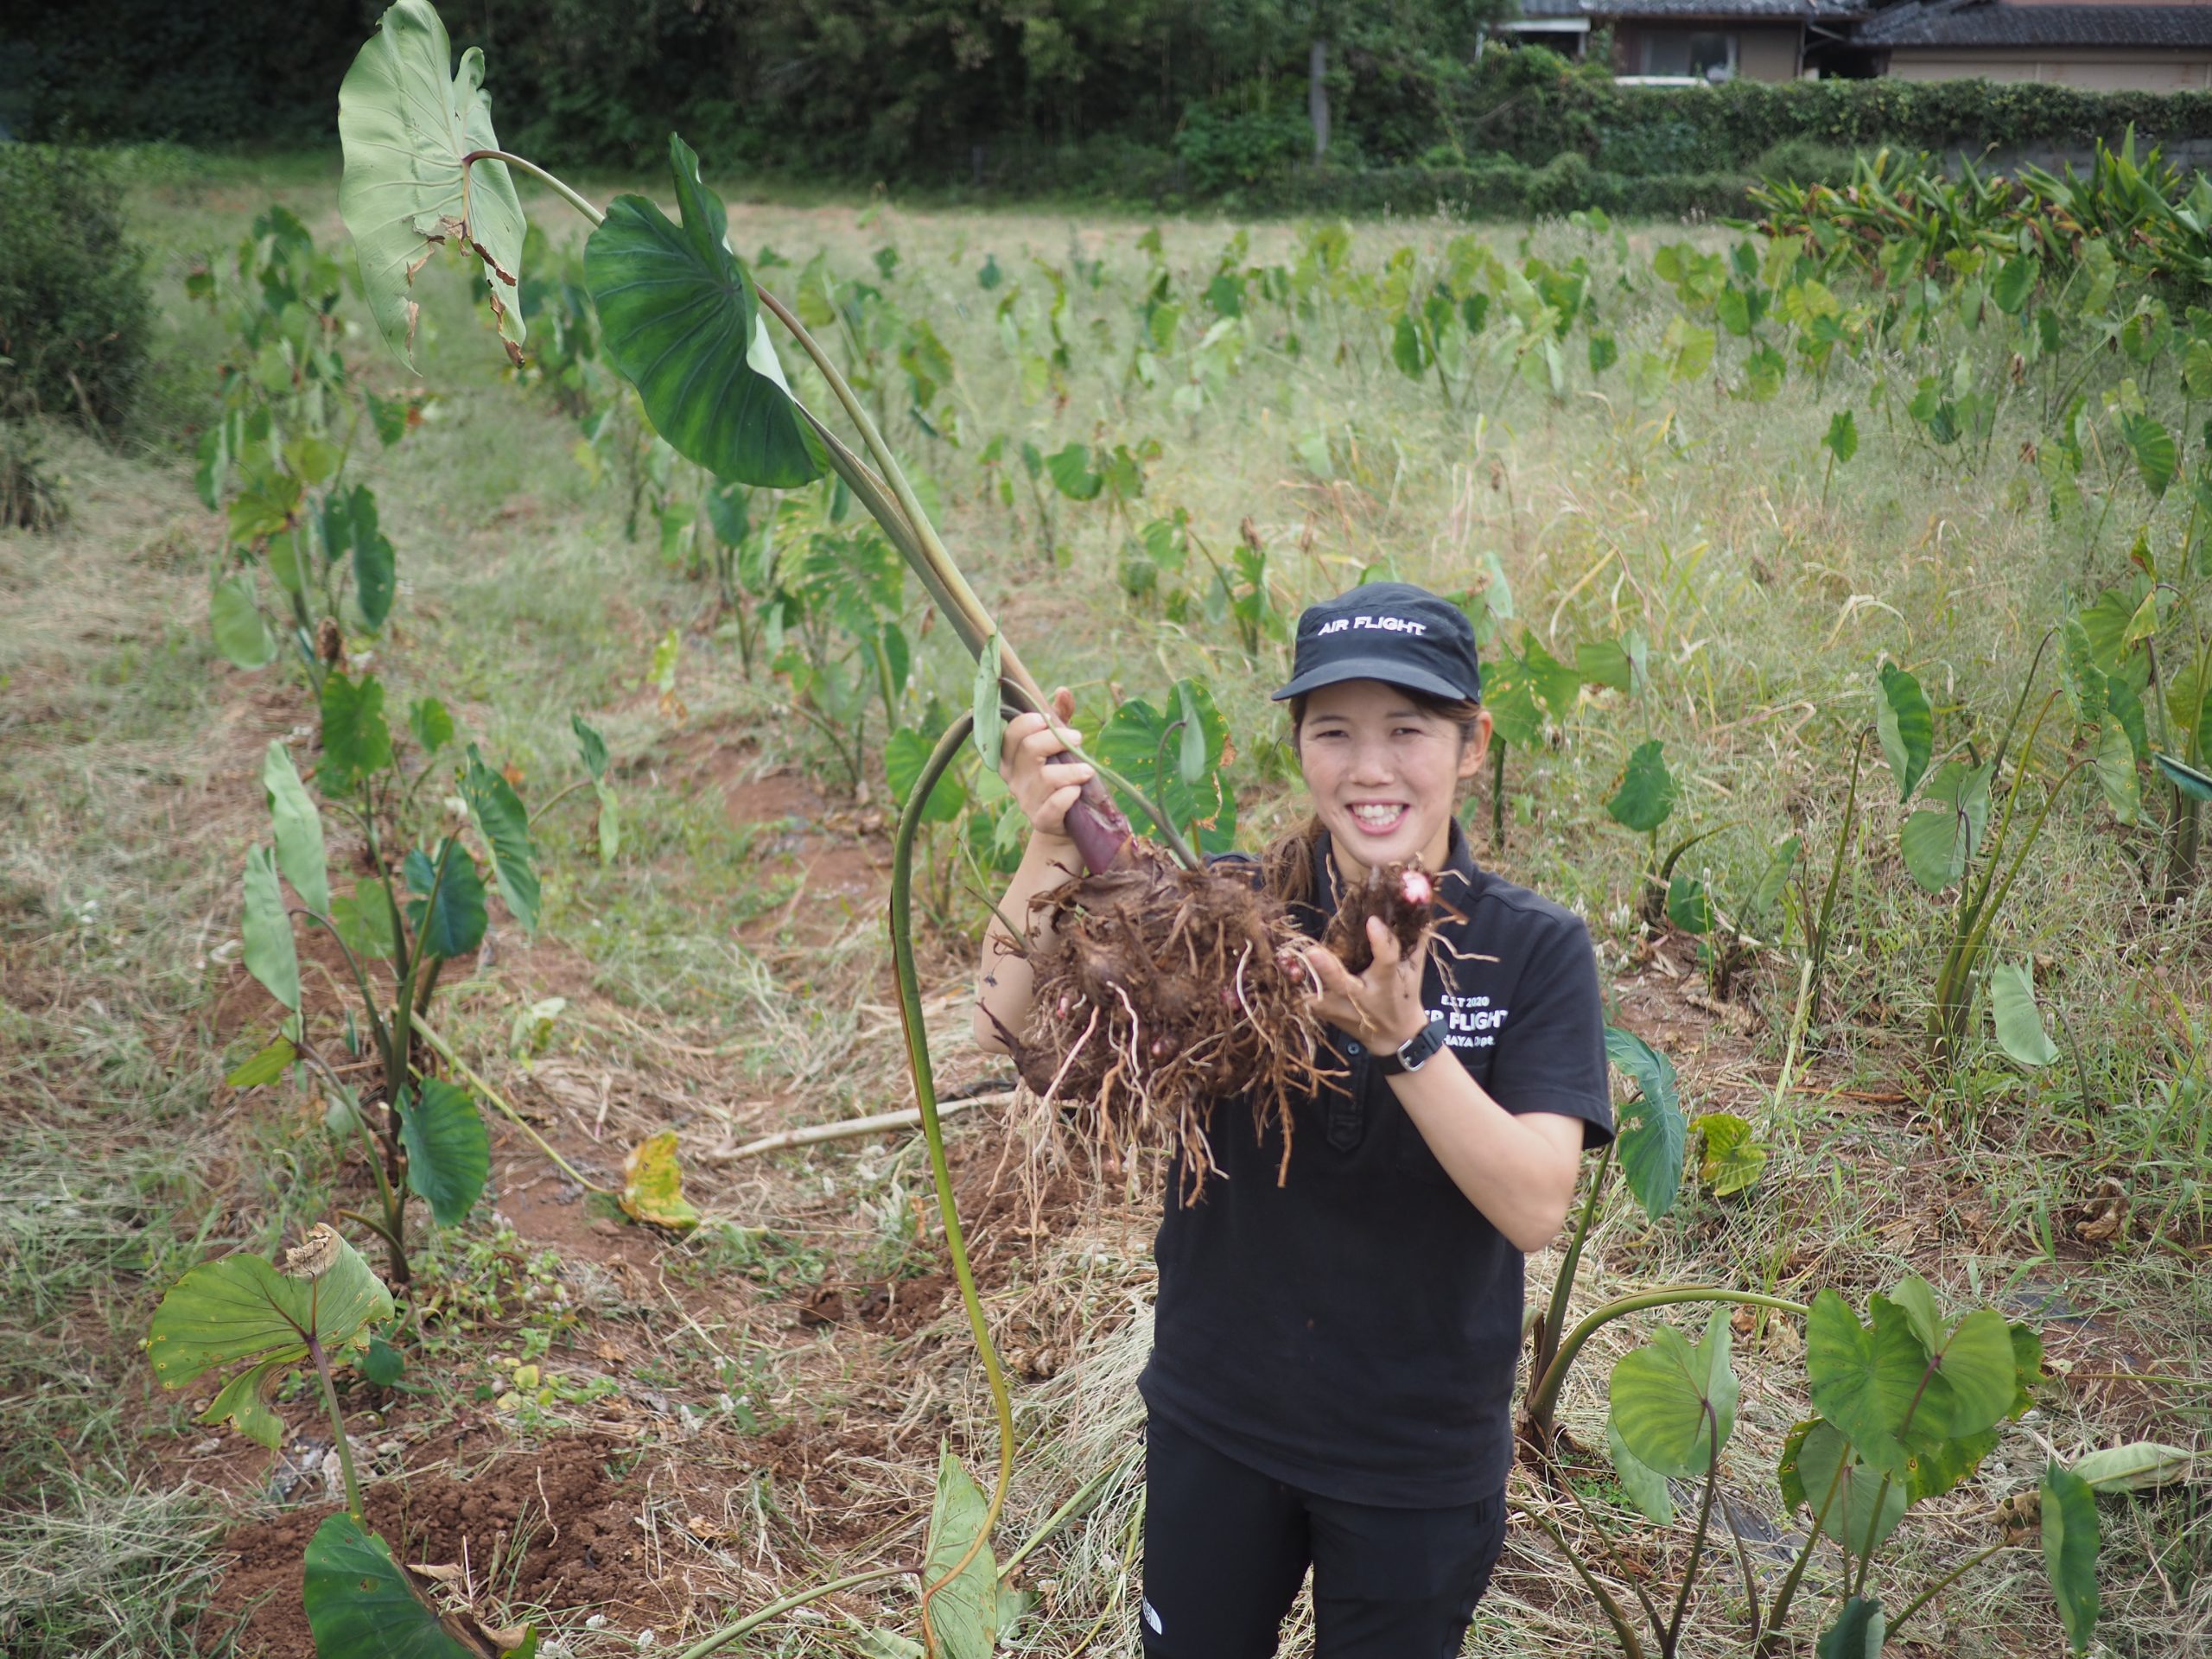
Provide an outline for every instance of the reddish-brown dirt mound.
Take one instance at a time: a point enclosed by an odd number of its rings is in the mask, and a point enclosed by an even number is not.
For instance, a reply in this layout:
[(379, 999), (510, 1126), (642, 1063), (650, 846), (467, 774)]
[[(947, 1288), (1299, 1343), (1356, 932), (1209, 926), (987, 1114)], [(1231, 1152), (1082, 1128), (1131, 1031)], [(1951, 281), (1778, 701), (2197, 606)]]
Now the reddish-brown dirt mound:
[[(624, 1452), (614, 1441), (593, 1439), (559, 1441), (536, 1453), (505, 1456), (478, 1472), (467, 1471), (378, 1484), (366, 1494), (370, 1522), (407, 1564), (467, 1566), (480, 1587), (497, 1575), (500, 1592), (513, 1607), (596, 1608), (623, 1625), (668, 1624), (678, 1611), (649, 1568), (645, 1541), (636, 1520), (639, 1502), (607, 1472), (608, 1463)], [(226, 1648), (240, 1659), (313, 1659), (313, 1642), (302, 1605), (302, 1554), (317, 1526), (338, 1507), (324, 1504), (236, 1526), (225, 1543), (239, 1558), (218, 1585), (203, 1624), (204, 1645)]]

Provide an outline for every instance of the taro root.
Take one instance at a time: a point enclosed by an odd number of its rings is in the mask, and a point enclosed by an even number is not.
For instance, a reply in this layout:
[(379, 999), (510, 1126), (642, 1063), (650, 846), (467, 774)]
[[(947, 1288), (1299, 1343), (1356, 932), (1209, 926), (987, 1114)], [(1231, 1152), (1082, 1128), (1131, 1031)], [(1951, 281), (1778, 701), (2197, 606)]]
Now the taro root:
[(1309, 1001), (1316, 985), (1301, 954), (1308, 944), (1281, 904), (1238, 868), (1183, 869), (1152, 844), (1133, 839), (1109, 868), (1074, 878), (1033, 900), (1029, 958), (1035, 982), (1028, 1029), (1007, 1035), (1025, 1084), (1068, 1112), (1077, 1128), (1110, 1155), (1137, 1147), (1179, 1151), (1184, 1155), (1184, 1202), (1195, 1198), (1216, 1166), (1207, 1137), (1215, 1103), (1242, 1098), (1250, 1106), (1255, 1134), (1272, 1118), (1281, 1125), (1287, 1166), (1293, 1099), (1313, 1090), (1320, 1075), (1320, 1023)]
[(1428, 939), (1434, 899), (1434, 882), (1417, 862), (1395, 863), (1371, 872), (1367, 883), (1346, 887), (1323, 942), (1356, 976), (1365, 973), (1375, 959), (1366, 923), (1370, 917), (1380, 917), (1395, 938), (1402, 959), (1418, 960)]

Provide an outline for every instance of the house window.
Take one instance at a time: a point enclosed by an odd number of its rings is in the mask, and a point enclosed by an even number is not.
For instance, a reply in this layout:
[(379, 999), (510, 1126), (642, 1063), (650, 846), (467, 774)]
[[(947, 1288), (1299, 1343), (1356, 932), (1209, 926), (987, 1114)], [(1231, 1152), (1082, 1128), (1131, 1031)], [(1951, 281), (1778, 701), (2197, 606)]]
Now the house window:
[(1738, 60), (1738, 38), (1734, 34), (1686, 29), (1653, 29), (1643, 33), (1643, 74), (1656, 76), (1692, 77), (1716, 81), (1730, 79), (1735, 76)]

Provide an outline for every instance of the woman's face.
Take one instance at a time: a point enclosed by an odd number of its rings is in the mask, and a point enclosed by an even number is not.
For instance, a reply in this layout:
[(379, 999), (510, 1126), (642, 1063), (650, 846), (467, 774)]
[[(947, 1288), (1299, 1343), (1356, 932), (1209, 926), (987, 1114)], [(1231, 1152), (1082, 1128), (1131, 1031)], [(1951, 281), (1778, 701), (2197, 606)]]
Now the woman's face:
[(1417, 857), (1431, 871), (1442, 868), (1448, 854), (1452, 807), (1459, 781), (1476, 775), (1488, 746), (1491, 721), (1487, 710), (1478, 715), (1472, 737), (1464, 737), (1459, 722), (1423, 711), (1406, 691), (1382, 682), (1358, 679), (1325, 687), (1311, 693), (1297, 736), (1301, 768), (1318, 816), (1331, 835), (1341, 874), (1349, 881), (1363, 880), (1369, 869)]

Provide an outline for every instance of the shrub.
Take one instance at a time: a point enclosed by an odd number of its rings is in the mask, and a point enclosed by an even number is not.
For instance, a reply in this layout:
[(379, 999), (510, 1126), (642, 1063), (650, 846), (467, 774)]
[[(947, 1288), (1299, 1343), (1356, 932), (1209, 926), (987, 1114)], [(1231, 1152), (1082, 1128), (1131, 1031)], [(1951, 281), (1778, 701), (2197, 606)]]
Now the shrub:
[(1207, 195), (1240, 185), (1249, 185), (1284, 168), (1311, 152), (1313, 131), (1303, 111), (1285, 107), (1245, 111), (1224, 111), (1202, 99), (1190, 106), (1174, 141), (1175, 153), (1184, 167), (1189, 188)]
[(67, 507), (58, 480), (48, 471), (42, 448), (35, 432), (25, 423), (0, 419), (0, 529), (20, 528), (39, 532), (59, 524), (67, 517)]
[(1853, 180), (1858, 152), (1848, 147), (1824, 143), (1811, 137), (1787, 139), (1769, 148), (1753, 164), (1753, 169), (1761, 178), (1806, 185), (1819, 183), (1839, 188), (1849, 185)]
[(101, 159), (70, 147), (0, 144), (0, 416), (43, 410), (67, 415), (96, 429), (113, 426), (127, 411), (144, 371), (153, 313), (141, 252), (125, 236), (118, 186)]
[(1592, 206), (1596, 173), (1586, 158), (1576, 152), (1566, 151), (1555, 156), (1532, 176), (1527, 188), (1526, 202), (1529, 213), (1536, 217), (1559, 216)]

